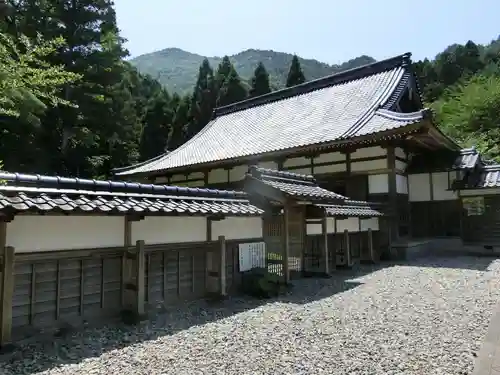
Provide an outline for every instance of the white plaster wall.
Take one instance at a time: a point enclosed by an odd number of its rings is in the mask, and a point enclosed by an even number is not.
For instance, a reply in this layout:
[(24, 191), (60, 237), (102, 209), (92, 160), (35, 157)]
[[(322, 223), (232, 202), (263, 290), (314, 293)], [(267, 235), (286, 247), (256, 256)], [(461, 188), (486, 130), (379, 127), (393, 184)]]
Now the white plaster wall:
[(305, 157), (297, 157), (293, 158), (289, 158), (284, 161), (283, 166), (285, 168), (287, 168), (297, 166), (307, 166), (311, 164), (311, 162), (309, 158)]
[(196, 187), (202, 187), (206, 184), (204, 184), (204, 180), (193, 180), (195, 181), (190, 181), (178, 183), (175, 184), (179, 186)]
[(378, 231), (379, 229), (379, 218), (375, 217), (373, 218), (371, 218), (361, 219), (360, 223), (361, 229), (361, 231), (366, 231), (369, 229), (371, 229), (373, 231)]
[(345, 161), (346, 159), (346, 154), (345, 154), (338, 152), (333, 152), (329, 153), (324, 153), (318, 156), (313, 159), (314, 163), (324, 163), (341, 161)]
[(431, 200), (430, 183), (430, 175), (427, 173), (422, 173), (420, 174), (412, 174), (408, 175), (409, 197), (409, 201), (414, 202), (429, 201)]
[(30, 252), (77, 249), (95, 248), (123, 246), (124, 238), (124, 217), (98, 216), (26, 216), (20, 215), (15, 217), (13, 221), (7, 224), (7, 246), (13, 246), (17, 252)]
[(432, 173), (433, 200), (453, 200), (458, 198), (457, 193), (452, 191), (448, 191), (449, 187), (449, 179), (448, 172), (441, 172), (437, 173)]
[(262, 168), (269, 169), (277, 170), (278, 169), (278, 165), (276, 162), (272, 161), (264, 161), (266, 162), (262, 162), (258, 163), (258, 166)]
[(369, 190), (369, 194), (373, 194), (388, 193), (389, 191), (388, 175), (386, 174), (381, 174), (377, 175), (369, 175), (368, 178)]
[(320, 166), (314, 166), (314, 174), (325, 174), (330, 173), (345, 172), (347, 169), (345, 162), (341, 164), (336, 164)]
[(331, 217), (328, 217), (327, 220), (327, 233), (335, 233), (335, 223), (336, 219)]
[(262, 217), (242, 217), (244, 218), (235, 217), (231, 218), (227, 218), (223, 220), (212, 222), (212, 240), (216, 240), (220, 236), (225, 236), (229, 240), (244, 239), (263, 238), (262, 221)]
[(495, 195), (500, 195), (500, 188), (488, 188), (484, 189), (478, 189), (464, 190), (460, 191), (460, 196), (464, 197), (473, 196)]
[(168, 182), (168, 178), (164, 176), (160, 176), (160, 177), (155, 178), (155, 184), (167, 184)]
[(188, 175), (188, 179), (192, 179), (192, 180), (196, 179), (200, 179), (203, 180), (204, 178), (204, 173), (202, 172), (193, 172)]
[(404, 194), (408, 194), (408, 186), (407, 177), (403, 175), (396, 174), (396, 189), (397, 193)]
[[(202, 217), (146, 217), (145, 219), (136, 222), (132, 222), (132, 242), (134, 243), (138, 240), (144, 240), (146, 244), (180, 243), (181, 242), (198, 242), (207, 240), (206, 236), (207, 230), (206, 218)], [(123, 240), (123, 221), (122, 223), (122, 242)]]
[(312, 170), (311, 167), (306, 167), (302, 168), (292, 169), (287, 170), (286, 168), (284, 169), (292, 173), (302, 174), (306, 175), (310, 175), (312, 174)]
[(387, 163), (387, 159), (376, 159), (378, 160), (361, 161), (355, 162), (357, 161), (351, 161), (351, 171), (355, 172), (366, 171), (378, 170), (383, 169), (387, 169), (388, 165)]
[(229, 172), (229, 178), (231, 182), (241, 181), (245, 176), (245, 175), (248, 171), (249, 167), (248, 165), (238, 165), (240, 166), (233, 167)]
[(407, 156), (405, 152), (402, 148), (398, 147), (396, 147), (395, 150), (395, 156), (400, 158), (405, 159), (407, 158)]
[(342, 219), (337, 218), (337, 232), (343, 232), (347, 229), (350, 232), (359, 232), (360, 225), (359, 220), (359, 218), (351, 217), (350, 218)]
[(173, 176), (172, 174), (171, 180), (170, 178), (171, 183), (178, 181), (185, 181), (186, 179), (186, 175), (182, 174), (174, 174)]
[(406, 163), (397, 159), (396, 158), (395, 165), (396, 169), (403, 172), (406, 171), (407, 165)]
[(368, 147), (359, 149), (352, 153), (351, 154), (351, 160), (354, 159), (364, 158), (369, 157), (374, 157), (387, 155), (387, 150), (379, 146), (374, 146), (372, 147)]
[(220, 168), (221, 169), (216, 169), (209, 171), (208, 178), (208, 183), (212, 184), (213, 183), (227, 183), (228, 181), (228, 171), (224, 169)]
[(317, 235), (322, 234), (322, 225), (317, 223), (313, 223), (309, 224), (306, 224), (306, 233), (309, 235)]

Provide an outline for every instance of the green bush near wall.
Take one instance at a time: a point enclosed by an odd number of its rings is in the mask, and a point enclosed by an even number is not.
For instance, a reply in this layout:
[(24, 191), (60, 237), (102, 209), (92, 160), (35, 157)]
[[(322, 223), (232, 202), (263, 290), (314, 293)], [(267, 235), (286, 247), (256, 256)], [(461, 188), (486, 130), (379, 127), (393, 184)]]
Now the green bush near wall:
[(271, 273), (265, 268), (255, 268), (242, 273), (241, 289), (243, 293), (258, 298), (265, 299), (274, 297), (279, 295), (286, 287), (279, 276)]

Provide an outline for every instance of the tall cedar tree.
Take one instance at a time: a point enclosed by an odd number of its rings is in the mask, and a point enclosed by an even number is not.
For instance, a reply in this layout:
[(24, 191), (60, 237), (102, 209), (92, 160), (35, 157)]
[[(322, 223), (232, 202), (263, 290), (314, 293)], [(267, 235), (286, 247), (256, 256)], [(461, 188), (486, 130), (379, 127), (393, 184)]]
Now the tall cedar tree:
[(52, 63), (60, 65), (82, 76), (82, 80), (74, 84), (65, 86), (62, 98), (78, 103), (78, 108), (53, 108), (48, 111), (42, 125), (42, 134), (37, 138), (42, 144), (38, 146), (48, 154), (39, 156), (47, 161), (46, 168), (57, 173), (75, 175), (84, 177), (108, 175), (111, 166), (136, 160), (138, 156), (137, 150), (140, 125), (127, 77), (128, 64), (122, 59), (128, 55), (123, 46), (124, 40), (119, 36), (113, 2), (109, 0), (81, 0), (77, 2), (66, 0), (55, 0), (43, 2), (35, 2), (28, 0), (20, 0), (17, 5), (19, 10), (18, 17), (23, 20), (19, 22), (21, 30), (33, 38), (38, 31), (47, 39), (60, 35), (67, 41), (67, 48), (62, 49), (50, 59)]
[[(221, 106), (245, 99), (245, 88), (234, 70), (228, 57), (223, 58), (216, 74), (212, 73), (213, 89), (199, 90), (211, 85), (200, 83), (190, 96), (169, 95), (155, 79), (139, 73), (123, 59), (127, 54), (117, 28), (112, 0), (16, 0), (11, 24), (0, 24), (0, 31), (13, 38), (22, 56), (25, 50), (20, 35), (27, 35), (33, 42), (39, 32), (45, 41), (51, 41), (62, 35), (68, 45), (48, 54), (43, 60), (47, 73), (57, 66), (81, 76), (81, 80), (63, 82), (62, 90), (48, 84), (46, 88), (52, 97), (48, 100), (41, 100), (47, 109), (39, 117), (39, 127), (5, 116), (0, 117), (0, 155), (5, 158), (5, 168), (12, 171), (78, 175), (82, 177), (99, 178), (108, 175), (111, 168), (127, 165), (163, 152), (165, 141), (169, 150), (173, 150), (187, 140), (191, 114), (196, 116), (196, 125), (191, 125), (191, 132), (196, 132), (206, 124), (218, 97)], [(500, 81), (500, 38), (486, 45), (477, 45), (471, 42), (449, 46), (435, 59), (428, 59), (415, 63), (414, 70), (418, 76), (424, 102), (435, 110), (437, 123), (446, 133), (455, 137), (465, 145), (474, 144), (493, 157), (500, 158), (500, 150), (497, 146)], [(58, 100), (78, 104), (78, 108), (56, 105)], [(304, 77), (290, 79), (289, 86), (304, 82)], [(19, 70), (9, 78), (17, 84), (21, 82), (16, 76), (23, 73)], [(412, 99), (407, 93), (403, 99), (408, 104), (419, 97), (414, 94)], [(1, 94), (8, 100), (10, 93), (3, 86)], [(14, 65), (8, 62), (1, 65), (5, 69)], [(27, 109), (22, 106), (12, 109), (18, 112)], [(300, 72), (298, 58), (295, 67)], [(33, 88), (26, 74), (28, 86)]]
[(306, 80), (301, 68), (301, 66), (297, 55), (294, 55), (292, 59), (291, 63), (286, 82), (286, 87), (290, 87), (304, 83)]
[(188, 138), (190, 138), (197, 134), (209, 121), (211, 117), (215, 104), (216, 95), (216, 91), (213, 71), (207, 59), (204, 59), (199, 69), (197, 81), (192, 96), (192, 102), (190, 108), (190, 118), (191, 120), (186, 129)]
[(238, 74), (232, 65), (228, 76), (226, 78), (222, 87), (219, 92), (219, 95), (217, 101), (217, 107), (225, 106), (246, 99), (248, 94), (246, 88), (243, 84)]
[(172, 103), (177, 103), (174, 108), (175, 108), (175, 113), (173, 122), (167, 145), (167, 150), (172, 151), (179, 147), (187, 141), (187, 127), (189, 123), (190, 119), (189, 115), (190, 111), (190, 106), (192, 102), (192, 98), (190, 96), (186, 96), (182, 98), (177, 94), (173, 94)]
[(260, 62), (254, 72), (254, 75), (251, 80), (251, 87), (249, 91), (249, 96), (254, 97), (266, 94), (271, 92), (270, 84), (269, 79), (269, 75), (265, 67), (262, 62)]
[(226, 79), (229, 75), (233, 66), (228, 56), (224, 56), (220, 63), (219, 64), (215, 75), (216, 89), (217, 96), (219, 92), (224, 84)]

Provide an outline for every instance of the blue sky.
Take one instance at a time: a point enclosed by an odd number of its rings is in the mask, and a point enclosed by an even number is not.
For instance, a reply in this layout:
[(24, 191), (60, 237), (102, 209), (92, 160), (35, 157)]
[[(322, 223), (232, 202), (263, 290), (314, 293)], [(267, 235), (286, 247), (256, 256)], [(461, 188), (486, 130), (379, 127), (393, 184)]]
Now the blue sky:
[(220, 0), (147, 0), (141, 3), (136, 0), (115, 0), (118, 22), (122, 35), (128, 39), (127, 47), (133, 56), (171, 47), (176, 47), (206, 56), (219, 56), (236, 53), (249, 48), (266, 49), (297, 54), (305, 58), (313, 58), (333, 65), (364, 54), (380, 59), (406, 52), (412, 52), (414, 60), (434, 56), (452, 43), (464, 43), (469, 39), (479, 43), (486, 43), (500, 35), (500, 25), (498, 21), (500, 0), (477, 0), (473, 2), (462, 0), (380, 0), (350, 0), (346, 1), (330, 0), (265, 0), (240, 1)]

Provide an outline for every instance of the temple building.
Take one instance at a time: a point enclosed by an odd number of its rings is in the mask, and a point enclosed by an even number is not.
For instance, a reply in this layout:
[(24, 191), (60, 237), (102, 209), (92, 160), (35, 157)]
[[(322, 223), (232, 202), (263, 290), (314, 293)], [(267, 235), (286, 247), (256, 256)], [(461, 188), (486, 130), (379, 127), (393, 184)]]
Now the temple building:
[(444, 237), (461, 238), (464, 242), (492, 246), (500, 244), (500, 166), (487, 161), (473, 148), (464, 150), (453, 140), (442, 133), (433, 123), (431, 110), (424, 108), (418, 81), (412, 68), (411, 55), (407, 53), (399, 56), (216, 109), (210, 122), (195, 136), (179, 148), (139, 164), (114, 170), (116, 176), (127, 179), (148, 180), (153, 183), (243, 190), (246, 174), (251, 166), (313, 176), (320, 186), (355, 201), (382, 202), (389, 219), (385, 229), (393, 243), (411, 242), (416, 239)]

